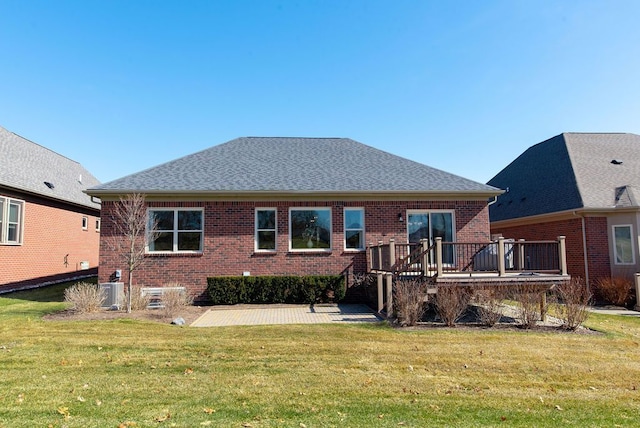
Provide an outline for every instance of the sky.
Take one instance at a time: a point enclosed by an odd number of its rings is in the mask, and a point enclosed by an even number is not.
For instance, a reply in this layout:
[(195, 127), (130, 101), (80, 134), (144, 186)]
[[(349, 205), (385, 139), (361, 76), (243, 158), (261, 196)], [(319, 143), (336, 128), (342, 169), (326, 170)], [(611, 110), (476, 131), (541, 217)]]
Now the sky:
[(436, 0), (207, 0), (162, 1), (122, 0), (0, 0), (0, 126), (80, 163), (104, 183), (243, 136), (348, 137), (373, 147), (480, 182), (487, 182), (528, 147), (564, 132), (640, 132), (640, 0)]

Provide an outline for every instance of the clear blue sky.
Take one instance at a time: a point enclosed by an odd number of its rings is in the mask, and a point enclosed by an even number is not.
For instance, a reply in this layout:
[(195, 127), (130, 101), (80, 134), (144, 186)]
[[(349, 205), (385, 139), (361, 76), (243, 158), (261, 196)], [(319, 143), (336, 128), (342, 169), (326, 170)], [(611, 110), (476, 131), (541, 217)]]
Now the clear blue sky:
[(562, 132), (640, 132), (640, 1), (456, 0), (213, 1), (0, 0), (0, 126), (80, 162), (103, 183), (242, 136), (348, 137), (383, 150), (484, 183), (528, 147)]

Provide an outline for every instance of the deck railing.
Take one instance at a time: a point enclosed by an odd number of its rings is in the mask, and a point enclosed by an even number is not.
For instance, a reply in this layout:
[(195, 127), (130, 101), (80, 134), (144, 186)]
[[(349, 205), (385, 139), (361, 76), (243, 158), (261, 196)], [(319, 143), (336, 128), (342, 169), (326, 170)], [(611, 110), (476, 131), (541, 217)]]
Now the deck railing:
[(370, 244), (368, 248), (370, 271), (389, 273), (395, 275), (419, 275), (424, 277), (441, 276), (446, 273), (488, 273), (493, 272), (500, 276), (510, 273), (548, 273), (567, 275), (566, 260), (565, 237), (561, 236), (555, 241), (541, 241), (509, 240), (500, 238), (496, 241), (480, 243), (476, 242), (444, 242), (438, 237), (431, 246), (426, 239), (418, 243), (395, 243), (392, 238), (387, 244), (380, 241), (376, 245)]

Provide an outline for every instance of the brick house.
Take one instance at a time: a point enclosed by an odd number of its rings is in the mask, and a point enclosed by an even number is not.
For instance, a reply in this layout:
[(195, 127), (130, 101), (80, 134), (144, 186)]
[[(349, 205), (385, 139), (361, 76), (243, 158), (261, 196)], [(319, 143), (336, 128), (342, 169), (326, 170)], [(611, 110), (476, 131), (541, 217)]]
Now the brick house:
[(550, 239), (565, 234), (568, 270), (569, 275), (583, 277), (589, 284), (601, 277), (622, 276), (632, 279), (634, 273), (639, 270), (638, 249), (640, 230), (640, 135), (620, 133), (563, 133), (529, 148), (487, 183), (506, 191), (490, 207), (491, 232), (508, 238), (532, 240)]
[(122, 270), (122, 278), (127, 278), (125, 267), (106, 245), (106, 239), (115, 233), (111, 218), (115, 201), (129, 193), (142, 193), (146, 195), (149, 217), (158, 221), (158, 237), (147, 243), (147, 261), (136, 273), (134, 281), (143, 286), (161, 286), (176, 282), (188, 287), (196, 299), (205, 300), (206, 278), (210, 276), (363, 273), (367, 271), (367, 247), (369, 243), (392, 238), (399, 242), (417, 241), (421, 238), (472, 241), (487, 241), (490, 235), (487, 201), (501, 192), (497, 189), (402, 158), (345, 138), (270, 138), (249, 137), (237, 139), (123, 178), (91, 188), (86, 193), (101, 199), (103, 219), (99, 282), (111, 281), (116, 270)]
[(82, 191), (100, 182), (78, 163), (0, 127), (0, 160), (2, 164), (0, 171), (0, 291), (62, 281), (71, 278), (96, 275), (99, 253), (100, 205)]

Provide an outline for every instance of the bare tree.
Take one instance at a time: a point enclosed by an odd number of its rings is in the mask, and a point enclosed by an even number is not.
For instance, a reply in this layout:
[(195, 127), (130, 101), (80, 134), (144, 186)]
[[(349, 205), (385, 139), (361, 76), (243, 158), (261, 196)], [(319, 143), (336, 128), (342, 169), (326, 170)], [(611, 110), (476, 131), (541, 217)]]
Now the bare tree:
[(134, 193), (121, 198), (114, 205), (113, 217), (114, 233), (108, 241), (109, 248), (118, 254), (126, 265), (128, 271), (127, 298), (126, 310), (129, 314), (131, 310), (132, 283), (134, 271), (143, 264), (145, 256), (145, 248), (148, 241), (153, 240), (156, 235), (157, 222), (148, 220), (144, 194)]

